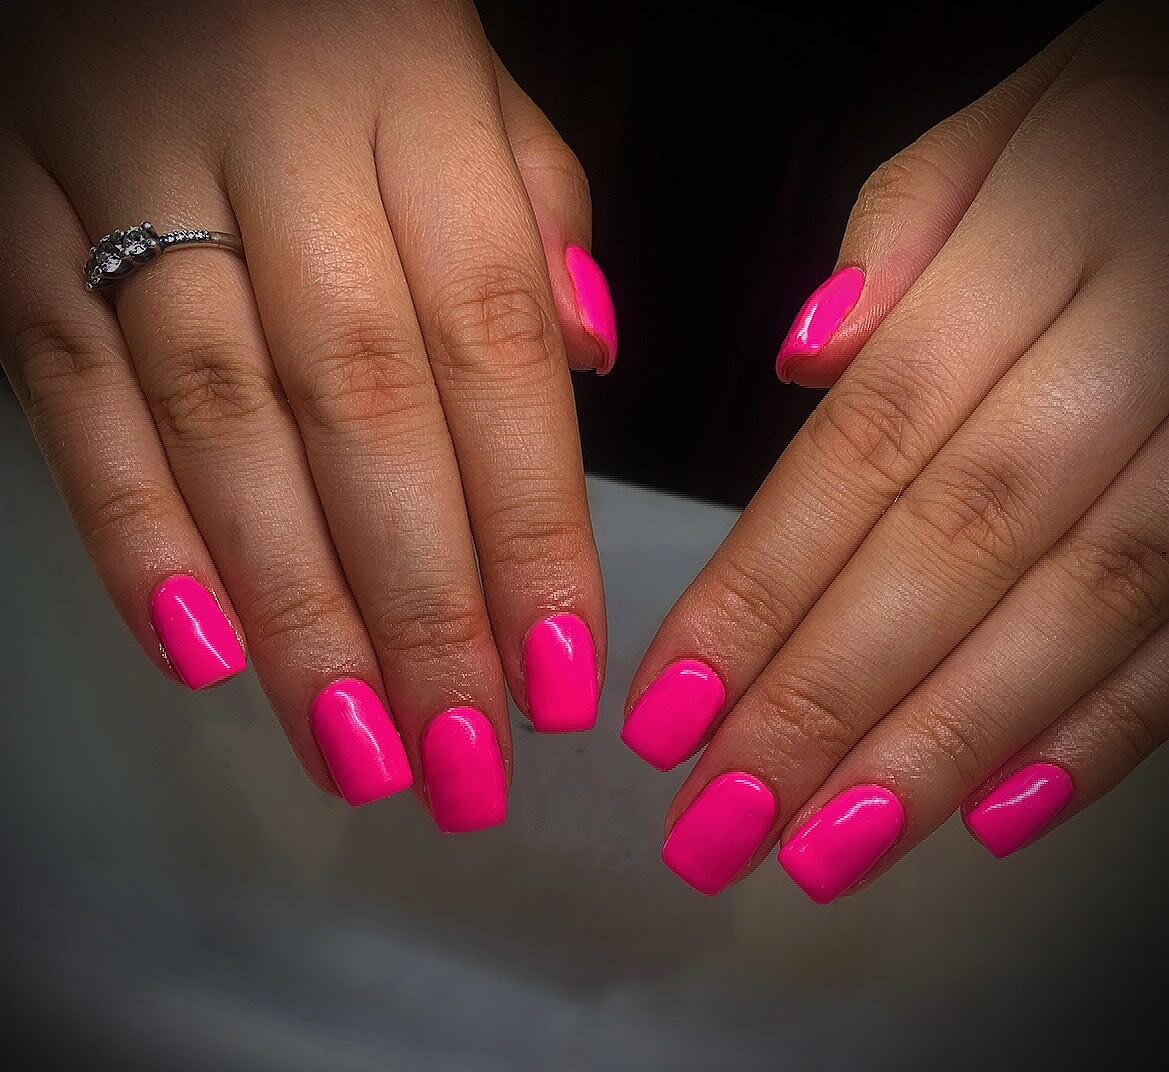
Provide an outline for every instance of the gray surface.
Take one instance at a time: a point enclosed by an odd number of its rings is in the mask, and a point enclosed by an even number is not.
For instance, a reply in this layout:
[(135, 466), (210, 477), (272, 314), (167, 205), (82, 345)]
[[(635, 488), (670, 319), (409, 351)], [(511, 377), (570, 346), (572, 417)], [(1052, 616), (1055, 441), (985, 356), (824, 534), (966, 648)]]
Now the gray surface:
[(711, 902), (687, 890), (658, 861), (662, 814), (682, 776), (653, 773), (617, 741), (623, 690), (659, 619), (734, 520), (730, 512), (596, 480), (591, 487), (610, 600), (612, 658), (599, 728), (586, 738), (543, 738), (517, 731), (517, 780), (507, 827), (467, 838), (441, 838), (408, 797), (352, 813), (304, 781), (252, 675), (205, 696), (189, 695), (154, 674), (108, 606), (14, 408), (0, 397), (0, 682), (6, 706), (0, 782), (6, 895), (0, 900), (7, 1037), (135, 1068), (394, 1070), (632, 1069), (951, 1068), (1094, 1063), (1091, 1055), (1143, 1045), (1160, 1023), (1166, 987), (1164, 873), (1167, 755), (1157, 757), (1104, 803), (1016, 859), (995, 863), (953, 822), (868, 893), (823, 910), (810, 905), (770, 862), (733, 892)]

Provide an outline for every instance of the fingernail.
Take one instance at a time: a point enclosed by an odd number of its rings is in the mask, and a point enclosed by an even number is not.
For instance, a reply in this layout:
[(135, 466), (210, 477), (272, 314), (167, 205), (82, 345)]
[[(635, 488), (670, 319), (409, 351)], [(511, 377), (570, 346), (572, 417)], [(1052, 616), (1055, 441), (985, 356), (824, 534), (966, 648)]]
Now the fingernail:
[(173, 575), (159, 584), (150, 598), (150, 618), (171, 664), (186, 687), (196, 690), (218, 684), (246, 669), (246, 659), (240, 640), (211, 592), (189, 575)]
[(492, 723), (480, 711), (467, 707), (452, 708), (433, 719), (426, 732), (423, 743), (423, 758), (427, 789), (435, 820), (442, 831), (450, 833), (475, 831), (503, 823), (507, 815), (506, 777), (498, 741)]
[(1022, 848), (1039, 836), (1068, 804), (1075, 792), (1072, 777), (1064, 769), (1049, 763), (1036, 763), (1021, 769), (996, 788), (965, 816), (966, 823), (972, 834), (996, 857), (1002, 858)]
[(667, 866), (693, 888), (706, 895), (713, 895), (722, 891), (736, 878), (758, 850), (774, 822), (777, 808), (775, 797), (759, 779), (743, 772), (732, 772), (721, 775), (710, 782), (676, 822), (663, 848), (662, 857)]
[(349, 806), (357, 807), (377, 801), (409, 788), (414, 781), (401, 739), (384, 705), (369, 684), (356, 679), (342, 679), (331, 684), (319, 693), (314, 702), (310, 717), (312, 732), (336, 784)]
[(578, 310), (582, 326), (604, 349), (604, 362), (596, 371), (604, 376), (613, 368), (617, 354), (617, 331), (615, 311), (607, 281), (601, 269), (589, 253), (577, 246), (569, 246), (565, 254), (566, 268), (573, 285)]
[(625, 724), (621, 736), (626, 745), (639, 756), (661, 771), (668, 771), (694, 754), (725, 702), (725, 689), (721, 680), (711, 667), (699, 660), (684, 659), (667, 666), (638, 701)]
[(596, 652), (591, 632), (583, 620), (573, 614), (563, 613), (546, 618), (531, 629), (526, 640), (524, 662), (529, 714), (534, 727), (540, 732), (558, 733), (590, 730), (596, 724), (598, 703), (598, 682)]
[(859, 267), (847, 267), (835, 273), (812, 294), (802, 308), (781, 347), (776, 362), (776, 375), (785, 382), (789, 382), (791, 361), (815, 355), (824, 347), (859, 301), (865, 282), (865, 275)]
[(817, 904), (828, 904), (861, 880), (897, 841), (905, 825), (906, 815), (903, 805), (893, 793), (879, 785), (857, 786), (836, 796), (800, 828), (794, 837), (779, 853), (778, 860), (790, 877)]

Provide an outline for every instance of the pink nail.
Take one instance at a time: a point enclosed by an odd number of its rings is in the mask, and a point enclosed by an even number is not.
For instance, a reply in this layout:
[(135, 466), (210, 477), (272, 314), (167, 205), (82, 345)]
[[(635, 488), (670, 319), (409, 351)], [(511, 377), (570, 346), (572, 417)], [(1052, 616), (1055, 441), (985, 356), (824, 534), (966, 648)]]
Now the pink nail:
[(683, 659), (670, 665), (663, 670), (637, 703), (626, 722), (621, 737), (629, 748), (659, 770), (668, 771), (694, 754), (725, 702), (725, 687), (711, 667), (696, 659)]
[(356, 679), (342, 679), (331, 684), (319, 693), (314, 702), (310, 718), (313, 735), (337, 785), (348, 805), (357, 807), (379, 800), (409, 788), (414, 781), (401, 739), (384, 705), (369, 684)]
[(1002, 858), (1022, 848), (1039, 836), (1068, 804), (1074, 793), (1074, 784), (1071, 777), (1064, 769), (1049, 763), (1036, 763), (1021, 769), (991, 792), (964, 817), (972, 834), (996, 857)]
[(246, 658), (240, 641), (212, 593), (189, 575), (173, 575), (159, 584), (150, 598), (150, 618), (171, 664), (185, 685), (196, 690), (217, 684), (243, 671), (246, 667)]
[(433, 719), (426, 732), (423, 743), (423, 759), (428, 794), (436, 822), (441, 830), (450, 833), (474, 831), (504, 823), (507, 815), (506, 777), (498, 741), (492, 724), (480, 711), (468, 707), (452, 708)]
[(662, 857), (666, 865), (693, 888), (706, 895), (718, 894), (733, 881), (756, 853), (774, 822), (777, 808), (775, 797), (759, 779), (740, 771), (721, 775), (710, 782), (676, 822), (663, 848)]
[(565, 613), (546, 618), (531, 629), (526, 640), (524, 659), (529, 713), (534, 727), (540, 732), (555, 733), (590, 730), (596, 723), (598, 703), (598, 679), (595, 646), (589, 629), (579, 617)]
[(899, 838), (906, 822), (905, 808), (891, 791), (879, 786), (856, 786), (836, 796), (800, 828), (794, 837), (779, 853), (778, 860), (789, 875), (818, 905), (831, 902), (863, 878)]
[(781, 380), (788, 382), (791, 362), (796, 359), (815, 355), (824, 347), (856, 305), (864, 287), (865, 275), (859, 267), (847, 267), (835, 273), (811, 295), (799, 313), (780, 349), (776, 364), (776, 373)]
[(581, 322), (586, 331), (600, 343), (605, 353), (603, 365), (597, 370), (602, 376), (611, 371), (616, 361), (618, 340), (615, 310), (606, 278), (596, 262), (589, 253), (577, 246), (569, 246), (565, 254), (566, 267), (573, 286)]

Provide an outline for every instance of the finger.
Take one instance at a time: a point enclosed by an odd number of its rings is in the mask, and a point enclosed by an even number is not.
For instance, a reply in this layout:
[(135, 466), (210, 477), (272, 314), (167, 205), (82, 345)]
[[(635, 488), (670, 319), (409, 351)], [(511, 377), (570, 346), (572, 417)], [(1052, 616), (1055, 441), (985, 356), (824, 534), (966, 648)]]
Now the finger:
[[(695, 754), (721, 713), (744, 693), (886, 512), (996, 384), (1060, 314), (1078, 289), (1093, 236), (1073, 220), (1071, 202), (1054, 204), (1040, 183), (1003, 197), (990, 187), (976, 200), (950, 241), (888, 317), (798, 434), (712, 560), (667, 616), (632, 682), (624, 739), (635, 752), (664, 770)], [(1027, 150), (1059, 160), (1069, 154), (1058, 145), (1028, 144)], [(679, 692), (678, 660), (687, 660), (686, 687)], [(1037, 231), (1030, 224), (1039, 216), (1051, 224)]]
[(836, 380), (949, 239), (1020, 124), (1071, 59), (1086, 31), (1078, 23), (1015, 73), (971, 105), (943, 121), (877, 169), (863, 187), (849, 218), (834, 274), (812, 293), (797, 315), (776, 359), (778, 378), (808, 387), (828, 387)]
[[(1169, 383), (1149, 391), (1160, 355), (1149, 352), (1141, 340), (1161, 337), (1164, 316), (1154, 303), (1111, 343), (1101, 339), (1099, 311), (1130, 291), (1129, 273), (1123, 270), (1089, 285), (901, 496), (721, 725), (669, 811), (671, 823), (712, 779), (729, 770), (761, 777), (781, 803), (781, 820), (789, 829), (808, 819), (815, 804), (799, 811), (806, 800), (825, 804), (832, 791), (869, 792), (873, 784), (888, 786), (889, 774), (842, 785), (828, 775), (838, 766), (853, 773), (857, 743), (903, 699), (975, 628), (1026, 570), (1080, 517), (1169, 411)], [(876, 829), (897, 834), (887, 817), (904, 817), (904, 803), (895, 794), (884, 802)], [(1109, 353), (1098, 372), (1067, 356), (1081, 346)], [(836, 897), (846, 887), (820, 886), (815, 875), (800, 872), (798, 859), (793, 866), (817, 897)], [(809, 834), (797, 837), (788, 857), (826, 839), (811, 818)], [(1066, 481), (1067, 458), (1078, 457), (1076, 483)], [(838, 806), (850, 813), (856, 802), (848, 794)]]
[[(888, 809), (906, 816), (896, 844), (881, 853), (870, 878), (879, 876), (951, 815), (993, 772), (1123, 664), (1169, 617), (1169, 488), (1163, 477), (1169, 462), (1169, 424), (1163, 425), (1086, 515), (1010, 592), (973, 633), (910, 695), (872, 728), (841, 762), (787, 828), (780, 860), (795, 880), (818, 901), (840, 894), (860, 878), (857, 861), (843, 861), (833, 874), (824, 869), (841, 823), (829, 834), (812, 826), (821, 811), (832, 813), (837, 799), (878, 787), (889, 795)], [(876, 864), (871, 843), (859, 863)], [(1059, 785), (1044, 786), (1044, 797), (1059, 793)]]
[[(337, 785), (351, 806), (369, 803), (408, 788), (412, 779), (399, 739), (380, 697), (382, 686), (377, 661), (331, 542), (294, 423), (273, 370), (243, 260), (216, 249), (187, 249), (168, 253), (114, 290), (117, 311), (140, 383), (159, 432), (175, 479), (238, 610), (262, 682), (301, 762), (318, 785)], [(156, 203), (157, 190), (146, 181), (122, 182), (116, 191), (79, 185), (78, 202), (91, 232), (109, 231), (136, 209), (167, 211), (176, 226), (192, 222), (233, 233), (238, 227), (215, 176), (190, 168), (182, 194), (168, 193), (166, 206)]]
[[(538, 729), (555, 732), (587, 729), (594, 724), (605, 645), (603, 592), (585, 491), (571, 383), (552, 299), (540, 236), (499, 116), (495, 81), (478, 29), (459, 28), (459, 45), (431, 57), (435, 77), (422, 98), (413, 82), (393, 85), (393, 106), (383, 109), (376, 143), (382, 196), (403, 263), (458, 461), (494, 634), (513, 697)], [(440, 136), (417, 147), (418, 132), (435, 129), (426, 119), (437, 108), (447, 119)], [(403, 166), (421, 151), (429, 166), (425, 169)]]
[(591, 247), (591, 201), (587, 178), (579, 162), (541, 110), (525, 94), (496, 56), (495, 65), (502, 115), (511, 148), (538, 225), (546, 259), (551, 290), (569, 364), (575, 370), (595, 369), (601, 376), (611, 371), (617, 358), (617, 329), (615, 312), (606, 277), (588, 251)]
[[(417, 787), (442, 830), (471, 831), (504, 822), (510, 743), (503, 679), (482, 598), (456, 463), (398, 256), (379, 197), (366, 117), (323, 115), (316, 121), (299, 120), (303, 137), (290, 141), (280, 114), (255, 116), (227, 159), (228, 192), (244, 235), (256, 298), (278, 376), (291, 404), (333, 540), (377, 657), (389, 702), (418, 778)], [(479, 796), (465, 797), (466, 788), (478, 787)]]
[(12, 195), (2, 214), (5, 240), (0, 247), (0, 270), (7, 283), (0, 291), (0, 328), (4, 366), (85, 545), (118, 610), (149, 657), (162, 670), (196, 689), (216, 684), (243, 670), (246, 661), (235, 627), (235, 615), (210, 556), (174, 482), (137, 381), (117, 321), (107, 303), (84, 289), (82, 271), (89, 240), (70, 202), (54, 180), (28, 158), (9, 149), (0, 165), (4, 186)]
[(1019, 753), (968, 800), (962, 811), (969, 831), (996, 857), (1002, 857), (1024, 848), (1112, 790), (1145, 759), (1169, 739), (1169, 630), (1163, 629), (1143, 646), (1119, 669)]

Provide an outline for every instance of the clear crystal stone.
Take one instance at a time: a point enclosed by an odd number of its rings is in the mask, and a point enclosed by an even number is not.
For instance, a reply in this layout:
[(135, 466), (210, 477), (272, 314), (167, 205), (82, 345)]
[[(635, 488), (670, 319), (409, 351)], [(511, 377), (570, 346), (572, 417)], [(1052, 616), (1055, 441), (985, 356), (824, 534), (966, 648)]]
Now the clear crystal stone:
[(122, 252), (118, 249), (111, 246), (109, 247), (99, 248), (96, 254), (96, 264), (101, 271), (107, 274), (115, 272), (120, 268), (123, 258)]
[(146, 253), (149, 248), (150, 242), (148, 236), (139, 228), (134, 228), (124, 233), (122, 246), (127, 256), (137, 257)]

